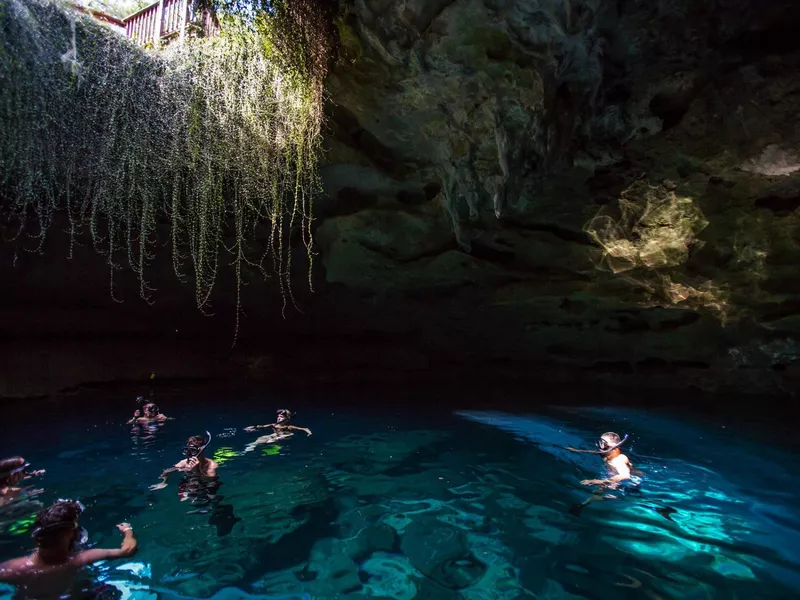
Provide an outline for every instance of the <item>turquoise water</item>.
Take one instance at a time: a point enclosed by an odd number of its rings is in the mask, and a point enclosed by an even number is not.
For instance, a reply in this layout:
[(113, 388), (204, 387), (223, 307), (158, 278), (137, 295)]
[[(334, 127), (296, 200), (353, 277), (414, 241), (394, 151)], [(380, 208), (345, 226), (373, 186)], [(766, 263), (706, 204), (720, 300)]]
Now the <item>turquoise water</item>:
[[(389, 410), (359, 407), (327, 408), (300, 398), (181, 394), (156, 396), (162, 411), (176, 419), (152, 430), (123, 425), (134, 407), (133, 394), (96, 394), (10, 408), (2, 446), (3, 455), (20, 454), (47, 473), (35, 486), (44, 490), (33, 500), (48, 503), (59, 497), (79, 498), (88, 508), (81, 519), (93, 545), (117, 547), (120, 538), (113, 525), (130, 520), (139, 538), (140, 551), (133, 559), (99, 564), (75, 588), (100, 590), (103, 598), (364, 598), (445, 600), (598, 599), (736, 599), (797, 597), (800, 590), (800, 470), (795, 447), (769, 442), (769, 431), (697, 417), (629, 409), (539, 409), (536, 413), (434, 410), (417, 405)], [(578, 481), (603, 475), (600, 458), (564, 452), (562, 445), (589, 446), (606, 429), (631, 434), (625, 450), (642, 473), (641, 491), (590, 505), (577, 518), (567, 511), (588, 496)], [(211, 500), (200, 493), (182, 502), (180, 477), (172, 477), (166, 490), (148, 491), (162, 470), (180, 459), (185, 438), (209, 429), (214, 435), (209, 449), (221, 465)], [(314, 431), (242, 453), (259, 435), (242, 432), (244, 425), (273, 422), (274, 410), (286, 405), (298, 411), (294, 423)], [(0, 560), (17, 556), (30, 550), (29, 523), (36, 506), (23, 503), (5, 511), (0, 538)]]

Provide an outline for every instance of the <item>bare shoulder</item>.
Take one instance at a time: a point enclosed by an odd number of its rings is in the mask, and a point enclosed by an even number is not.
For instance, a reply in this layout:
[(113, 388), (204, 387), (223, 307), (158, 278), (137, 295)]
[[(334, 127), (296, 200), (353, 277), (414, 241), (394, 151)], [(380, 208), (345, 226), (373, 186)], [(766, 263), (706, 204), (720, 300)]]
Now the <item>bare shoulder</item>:
[(8, 581), (25, 574), (30, 566), (30, 557), (21, 557), (19, 558), (13, 559), (0, 563), (0, 580), (4, 581)]

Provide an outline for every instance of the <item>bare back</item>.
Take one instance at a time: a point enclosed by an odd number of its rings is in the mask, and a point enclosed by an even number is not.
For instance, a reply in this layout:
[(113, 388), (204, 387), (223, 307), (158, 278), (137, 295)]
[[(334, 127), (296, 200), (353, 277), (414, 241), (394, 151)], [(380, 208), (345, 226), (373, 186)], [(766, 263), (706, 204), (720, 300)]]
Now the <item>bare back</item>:
[(15, 598), (35, 598), (39, 599), (56, 598), (69, 592), (74, 583), (78, 572), (82, 567), (92, 563), (80, 555), (86, 554), (82, 552), (72, 556), (64, 563), (49, 565), (41, 562), (38, 556), (34, 555), (11, 560), (0, 565), (0, 580), (17, 586)]

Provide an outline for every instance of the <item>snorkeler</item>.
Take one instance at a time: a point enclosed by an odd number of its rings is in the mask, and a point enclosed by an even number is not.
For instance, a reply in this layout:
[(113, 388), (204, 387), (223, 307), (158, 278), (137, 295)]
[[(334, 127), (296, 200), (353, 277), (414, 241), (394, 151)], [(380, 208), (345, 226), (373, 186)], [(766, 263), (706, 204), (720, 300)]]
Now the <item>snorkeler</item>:
[[(603, 456), (609, 475), (606, 479), (589, 479), (580, 481), (581, 485), (599, 486), (595, 493), (583, 502), (572, 506), (568, 512), (578, 517), (584, 507), (594, 502), (609, 499), (618, 499), (612, 492), (618, 490), (624, 493), (641, 493), (639, 486), (641, 472), (635, 468), (628, 457), (619, 448), (628, 440), (628, 434), (622, 438), (615, 432), (605, 432), (597, 443), (598, 450), (581, 450), (570, 447), (565, 449), (573, 452), (599, 454)], [(670, 516), (678, 511), (671, 507), (646, 506), (670, 521), (674, 519)]]
[(26, 479), (44, 474), (44, 470), (29, 471), (29, 465), (23, 457), (15, 457), (4, 459), (0, 461), (0, 506), (4, 505), (20, 492), (23, 489), (15, 486)]
[(176, 472), (191, 473), (205, 477), (215, 477), (218, 465), (215, 461), (206, 457), (204, 451), (210, 443), (212, 438), (211, 433), (207, 432), (205, 436), (193, 436), (188, 439), (183, 451), (185, 458), (177, 463), (172, 467), (163, 471), (160, 477), (162, 481), (149, 487), (151, 491), (163, 489), (167, 486), (167, 480), (170, 474)]
[[(141, 410), (137, 409), (134, 413), (133, 418), (128, 421), (127, 424), (161, 422), (168, 420), (167, 416), (161, 413), (159, 408), (154, 402), (146, 402)], [(137, 397), (137, 402), (141, 403), (145, 402), (143, 396)]]
[(292, 430), (303, 431), (309, 436), (313, 434), (309, 429), (295, 426), (290, 424), (291, 420), (296, 414), (287, 409), (279, 409), (277, 412), (276, 422), (272, 424), (260, 425), (246, 427), (243, 431), (252, 432), (260, 429), (269, 428), (273, 428), (275, 433), (287, 433)]
[(609, 470), (609, 478), (601, 480), (585, 480), (581, 481), (581, 485), (599, 485), (614, 486), (620, 482), (631, 479), (631, 474), (633, 466), (627, 456), (623, 454), (619, 448), (627, 441), (628, 435), (621, 439), (617, 433), (611, 432), (606, 432), (601, 437), (597, 444), (599, 450), (581, 450), (570, 447), (567, 450), (578, 453), (590, 453), (603, 455), (604, 459)]
[(186, 458), (161, 474), (161, 482), (150, 487), (151, 492), (167, 487), (167, 479), (171, 473), (180, 472), (184, 475), (178, 485), (178, 495), (181, 502), (188, 501), (196, 507), (189, 514), (210, 514), (209, 524), (216, 526), (218, 536), (228, 535), (239, 520), (235, 515), (232, 505), (222, 503), (223, 497), (216, 494), (222, 484), (217, 475), (218, 464), (213, 460), (205, 457), (204, 452), (213, 437), (207, 431), (205, 436), (193, 436), (189, 438), (183, 452)]
[(39, 512), (36, 518), (32, 535), (37, 546), (31, 555), (10, 560), (0, 564), (0, 581), (18, 586), (16, 597), (40, 598), (45, 597), (57, 597), (67, 592), (75, 574), (81, 568), (103, 560), (131, 557), (137, 551), (137, 542), (130, 524), (122, 523), (116, 526), (123, 534), (123, 540), (119, 549), (99, 549), (81, 550), (80, 545), (85, 542), (85, 531), (79, 526), (79, 518), (84, 509), (80, 502), (69, 500), (58, 500), (55, 504)]
[(598, 454), (603, 456), (609, 475), (606, 479), (589, 479), (580, 481), (581, 485), (593, 485), (600, 486), (599, 490), (582, 503), (571, 507), (570, 513), (577, 516), (584, 507), (595, 501), (617, 498), (611, 494), (605, 492), (609, 490), (616, 490), (621, 482), (631, 480), (633, 468), (632, 464), (627, 456), (619, 449), (628, 439), (627, 434), (623, 439), (615, 432), (605, 432), (597, 443), (598, 450), (581, 450), (570, 447), (565, 449), (573, 452)]
[(274, 442), (292, 437), (293, 435), (292, 431), (304, 431), (309, 437), (313, 433), (308, 429), (291, 425), (291, 420), (296, 414), (287, 409), (278, 409), (276, 422), (271, 424), (250, 426), (243, 429), (247, 432), (252, 432), (259, 429), (272, 428), (274, 433), (259, 437), (245, 447), (245, 452), (250, 452), (260, 445)]

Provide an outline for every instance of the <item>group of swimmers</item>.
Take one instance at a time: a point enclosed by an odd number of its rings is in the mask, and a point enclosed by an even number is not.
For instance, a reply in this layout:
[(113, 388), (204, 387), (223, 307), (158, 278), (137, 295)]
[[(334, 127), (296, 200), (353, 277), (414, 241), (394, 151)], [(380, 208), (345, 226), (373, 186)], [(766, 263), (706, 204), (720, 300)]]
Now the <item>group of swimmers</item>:
[[(132, 527), (129, 523), (119, 523), (116, 528), (124, 535), (120, 547), (115, 549), (82, 549), (87, 537), (85, 530), (79, 524), (79, 518), (85, 507), (78, 501), (60, 499), (52, 505), (39, 512), (33, 524), (32, 536), (36, 545), (32, 554), (0, 563), (0, 581), (17, 585), (27, 596), (35, 596), (57, 589), (66, 589), (76, 572), (81, 568), (103, 560), (129, 557), (136, 553), (138, 544)], [(595, 450), (582, 450), (569, 447), (568, 451), (591, 453), (601, 455), (608, 470), (608, 477), (604, 479), (589, 479), (581, 481), (582, 486), (595, 486), (595, 492), (582, 503), (571, 507), (570, 512), (577, 516), (584, 507), (595, 501), (614, 498), (621, 485), (630, 484), (637, 473), (630, 460), (620, 449), (629, 436), (622, 438), (613, 431), (601, 435)], [(218, 486), (217, 475), (218, 463), (204, 455), (212, 437), (207, 431), (204, 435), (194, 435), (189, 438), (183, 450), (184, 458), (161, 473), (160, 482), (150, 487), (151, 491), (166, 488), (169, 475), (178, 471), (194, 481), (206, 481), (199, 487), (185, 482), (178, 488), (182, 500), (197, 498), (199, 488), (207, 490), (204, 486), (210, 484), (213, 493)], [(45, 472), (30, 470), (29, 465), (21, 456), (0, 461), (0, 508), (23, 490), (18, 485), (24, 480), (41, 475)], [(286, 409), (280, 409), (274, 423), (246, 427), (243, 431), (252, 432), (270, 428), (273, 433), (259, 438), (246, 449), (287, 438), (295, 431), (301, 431), (310, 436), (311, 430), (290, 424), (294, 413)], [(153, 402), (145, 402), (139, 398), (143, 405), (127, 423), (137, 425), (162, 423), (168, 419)], [(239, 521), (232, 516), (232, 506), (226, 520), (232, 522)], [(668, 512), (657, 509), (665, 518), (670, 518)]]
[[(85, 507), (77, 500), (60, 499), (49, 507), (39, 511), (34, 521), (32, 531), (35, 547), (31, 554), (0, 563), (0, 581), (16, 585), (19, 595), (35, 597), (66, 589), (77, 571), (84, 567), (103, 560), (132, 557), (136, 552), (138, 545), (132, 526), (128, 523), (121, 523), (116, 526), (123, 536), (121, 547), (114, 549), (83, 549), (88, 537), (86, 532), (79, 524), (79, 518)], [(183, 451), (184, 458), (161, 473), (161, 482), (149, 487), (151, 491), (163, 489), (171, 473), (182, 472), (185, 477), (178, 489), (182, 500), (202, 498), (214, 502), (214, 494), (219, 485), (217, 474), (218, 464), (204, 454), (212, 439), (210, 432), (189, 437)], [(19, 485), (24, 481), (45, 474), (44, 470), (31, 470), (23, 456), (0, 460), (0, 510), (25, 494), (25, 489)], [(295, 430), (311, 435), (310, 429), (295, 426), (290, 422), (294, 415), (289, 409), (279, 409), (275, 423), (249, 426), (244, 431), (251, 432), (271, 428), (274, 433), (259, 438), (251, 447), (291, 437)], [(157, 425), (169, 420), (154, 402), (145, 402), (140, 396), (137, 400), (143, 405), (126, 424)], [(227, 523), (227, 533), (237, 520), (232, 514), (232, 507), (215, 503), (211, 522), (222, 523)]]

